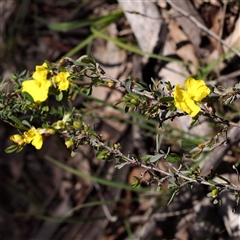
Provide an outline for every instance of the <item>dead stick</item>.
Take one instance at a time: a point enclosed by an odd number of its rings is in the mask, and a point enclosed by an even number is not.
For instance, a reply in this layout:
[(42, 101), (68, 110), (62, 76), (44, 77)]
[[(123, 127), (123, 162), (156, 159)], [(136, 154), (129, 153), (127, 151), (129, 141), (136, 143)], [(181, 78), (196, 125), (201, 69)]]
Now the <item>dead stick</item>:
[(216, 34), (210, 30), (202, 24), (195, 18), (191, 15), (189, 14), (185, 11), (173, 3), (172, 0), (167, 0), (167, 1), (171, 6), (173, 8), (184, 16), (188, 18), (191, 21), (197, 26), (201, 29), (206, 32), (212, 37), (219, 41), (223, 45), (224, 45), (233, 52), (239, 57), (240, 57), (240, 52), (236, 49), (230, 46), (227, 42), (222, 39)]

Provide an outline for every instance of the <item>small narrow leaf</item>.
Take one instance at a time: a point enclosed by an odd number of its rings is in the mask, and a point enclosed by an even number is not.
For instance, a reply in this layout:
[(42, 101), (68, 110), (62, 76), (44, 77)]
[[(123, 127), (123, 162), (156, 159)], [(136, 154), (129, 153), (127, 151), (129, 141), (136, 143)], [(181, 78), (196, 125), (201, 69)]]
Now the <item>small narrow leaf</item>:
[(149, 154), (141, 156), (141, 160), (146, 161), (147, 161), (152, 157), (154, 156), (152, 155), (147, 155)]
[(186, 140), (182, 140), (180, 143), (180, 147), (185, 151), (189, 151), (193, 149), (199, 145), (193, 142), (194, 141)]
[(197, 159), (201, 154), (203, 150), (204, 149), (200, 149), (199, 151), (191, 155), (191, 156), (193, 159)]
[(160, 158), (164, 156), (164, 154), (158, 154), (156, 155), (155, 155), (150, 158), (150, 162), (153, 163), (159, 160)]
[(179, 189), (176, 189), (171, 196), (167, 204), (168, 205), (172, 202), (173, 198), (179, 193)]
[(130, 186), (133, 188), (135, 188), (140, 185), (140, 179), (138, 177), (134, 176), (133, 177), (137, 180)]
[(10, 118), (10, 119), (20, 127), (24, 127), (24, 126), (20, 120), (16, 117), (12, 115)]
[(19, 147), (18, 145), (13, 145), (11, 146), (10, 146), (7, 148), (5, 150), (6, 153), (11, 153), (17, 151)]
[(24, 125), (30, 128), (31, 128), (31, 126), (29, 122), (25, 120), (23, 120), (22, 123)]
[(97, 152), (96, 157), (99, 159), (103, 159), (107, 157), (109, 152), (108, 150), (105, 150)]
[(128, 78), (125, 82), (125, 88), (129, 94), (130, 93), (132, 92), (131, 89), (131, 80), (129, 79)]
[(126, 165), (130, 163), (128, 162), (122, 162), (124, 163), (117, 164), (115, 167), (115, 168), (120, 169)]
[(160, 100), (161, 103), (166, 103), (171, 102), (175, 99), (172, 97), (162, 97)]
[(181, 159), (179, 155), (175, 153), (171, 153), (167, 156), (166, 160), (167, 162), (172, 163), (181, 162)]
[(63, 98), (63, 94), (61, 90), (56, 96), (55, 94), (55, 97), (57, 101), (61, 101)]

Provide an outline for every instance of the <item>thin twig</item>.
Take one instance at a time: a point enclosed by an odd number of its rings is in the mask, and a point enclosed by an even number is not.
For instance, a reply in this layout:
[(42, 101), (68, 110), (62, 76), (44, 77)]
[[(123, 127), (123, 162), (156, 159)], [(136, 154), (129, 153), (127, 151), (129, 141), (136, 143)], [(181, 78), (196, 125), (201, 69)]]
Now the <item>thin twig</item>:
[[(119, 84), (121, 87), (125, 88), (124, 83), (121, 81), (106, 74), (103, 74), (101, 78), (104, 79), (108, 79), (114, 82)], [(153, 97), (155, 96), (153, 96), (147, 92), (145, 91), (141, 92), (133, 88), (131, 89), (132, 91), (133, 92), (139, 95), (144, 96), (152, 100), (156, 99)]]
[(104, 202), (105, 202), (105, 200), (100, 188), (99, 184), (97, 182), (93, 182), (93, 184), (97, 191), (99, 199), (103, 202), (101, 205), (101, 206), (106, 217), (110, 222), (116, 222), (118, 218), (116, 216), (112, 216), (107, 206)]
[(214, 85), (221, 82), (225, 81), (229, 81), (229, 79), (234, 78), (240, 76), (240, 70), (236, 70), (238, 71), (235, 71), (229, 74), (223, 75), (214, 80), (210, 81), (207, 81), (206, 84), (209, 85)]
[[(104, 143), (99, 140), (95, 139), (94, 138), (94, 142), (98, 144), (100, 147), (100, 145), (107, 150), (116, 156), (129, 162), (130, 164), (139, 165), (144, 168), (148, 170), (152, 170), (160, 173), (164, 175), (169, 177), (173, 177), (173, 173), (168, 172), (165, 171), (158, 168), (159, 167), (148, 166), (130, 158), (126, 156), (121, 152), (119, 150), (115, 149), (114, 150), (108, 146)], [(185, 184), (196, 183), (208, 186), (215, 186), (215, 185), (207, 181), (202, 177), (197, 180), (186, 176), (181, 173), (180, 171), (175, 168), (174, 167), (175, 172), (174, 173), (176, 175), (180, 178), (186, 180)], [(240, 192), (240, 188), (235, 186), (229, 185), (231, 184), (225, 185), (221, 183), (220, 183), (217, 185), (228, 190)]]
[(230, 46), (227, 42), (222, 39), (216, 34), (210, 30), (202, 24), (194, 17), (190, 14), (186, 12), (186, 11), (179, 7), (174, 3), (173, 4), (172, 0), (167, 0), (167, 4), (168, 2), (171, 6), (173, 8), (184, 16), (186, 17), (202, 30), (209, 34), (212, 37), (219, 41), (223, 45), (224, 45), (233, 52), (239, 57), (240, 57), (240, 52), (236, 49)]

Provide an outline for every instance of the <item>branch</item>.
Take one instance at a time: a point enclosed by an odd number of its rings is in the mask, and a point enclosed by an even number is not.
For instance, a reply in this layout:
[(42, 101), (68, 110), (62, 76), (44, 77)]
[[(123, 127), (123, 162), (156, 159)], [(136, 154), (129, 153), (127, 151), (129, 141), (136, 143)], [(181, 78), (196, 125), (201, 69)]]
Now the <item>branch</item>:
[[(106, 74), (104, 74), (100, 77), (103, 79), (107, 79), (112, 81), (118, 84), (122, 87), (125, 88), (125, 87), (122, 81), (121, 81)], [(155, 99), (154, 96), (153, 96), (147, 92), (146, 91), (142, 92), (139, 91), (133, 88), (130, 90), (135, 93), (142, 96), (145, 96), (150, 99), (153, 100)]]
[[(98, 139), (94, 139), (94, 140), (90, 138), (89, 141), (93, 147), (96, 144), (102, 147), (107, 150), (114, 155), (126, 161), (130, 164), (136, 165), (146, 169), (146, 170), (150, 170), (158, 172), (168, 177), (174, 177), (174, 175), (179, 177), (180, 178), (185, 180), (185, 182), (179, 187), (182, 187), (190, 183), (195, 183), (205, 185), (210, 187), (215, 186), (214, 184), (207, 181), (203, 176), (199, 176), (199, 178), (197, 179), (191, 178), (184, 175), (177, 169), (170, 164), (172, 168), (174, 171), (174, 173), (167, 172), (158, 168), (159, 167), (149, 166), (143, 164), (137, 159), (128, 157), (123, 154), (120, 150), (111, 148), (104, 143)], [(234, 186), (230, 184), (218, 183), (217, 187), (228, 190), (240, 192), (240, 188), (236, 186)], [(233, 144), (237, 142), (235, 141), (230, 143), (224, 152), (224, 154), (226, 150), (228, 151)], [(240, 133), (237, 133), (239, 137), (238, 137), (240, 140)], [(207, 173), (205, 174), (206, 176), (210, 168), (209, 166)], [(214, 153), (215, 151), (211, 152)], [(211, 156), (213, 155), (212, 153)]]

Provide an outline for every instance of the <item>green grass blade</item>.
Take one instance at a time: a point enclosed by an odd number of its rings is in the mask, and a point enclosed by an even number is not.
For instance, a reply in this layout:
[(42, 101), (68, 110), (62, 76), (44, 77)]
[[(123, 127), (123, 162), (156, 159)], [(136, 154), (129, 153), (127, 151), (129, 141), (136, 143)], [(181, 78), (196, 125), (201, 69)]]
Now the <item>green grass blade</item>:
[[(113, 13), (101, 18), (98, 20), (96, 21), (95, 19), (94, 25), (99, 25), (103, 24), (99, 30), (97, 31), (101, 32), (105, 30), (112, 22), (117, 21), (120, 17), (124, 16), (123, 15), (122, 11), (118, 11), (114, 13)], [(70, 57), (77, 53), (78, 52), (92, 42), (98, 35), (97, 35), (93, 33), (93, 34), (88, 37), (75, 47), (64, 56), (66, 57)]]
[(100, 184), (116, 188), (124, 189), (139, 192), (146, 192), (150, 191), (150, 189), (140, 188), (133, 188), (129, 185), (115, 182), (110, 181), (100, 178), (96, 177), (91, 175), (85, 174), (62, 163), (54, 159), (49, 156), (45, 156), (45, 159), (57, 166), (73, 174), (83, 178), (88, 179), (92, 181), (97, 182)]
[[(225, 53), (217, 59), (212, 62), (205, 67), (202, 67), (201, 70), (203, 76), (200, 78), (206, 79), (209, 74), (213, 71), (217, 64), (221, 63), (226, 60), (234, 56), (235, 54), (233, 52), (229, 51)], [(237, 50), (240, 50), (240, 48), (237, 48)]]
[(38, 22), (45, 25), (51, 30), (55, 31), (59, 31), (64, 32), (72, 30), (89, 26), (94, 25), (96, 26), (104, 23), (110, 21), (112, 22), (123, 16), (123, 14), (122, 10), (120, 10), (113, 13), (111, 13), (105, 16), (102, 16), (90, 19), (86, 19), (77, 21), (65, 22), (58, 23), (50, 22), (44, 19), (37, 16), (32, 17)]
[(179, 62), (184, 64), (185, 66), (190, 65), (190, 64), (181, 60), (173, 58), (163, 56), (156, 54), (151, 53), (142, 51), (138, 47), (129, 45), (124, 43), (117, 38), (113, 38), (105, 34), (101, 31), (97, 30), (93, 25), (91, 28), (92, 33), (108, 41), (112, 42), (119, 47), (131, 52), (144, 56), (148, 56), (152, 58), (163, 60), (169, 62)]

